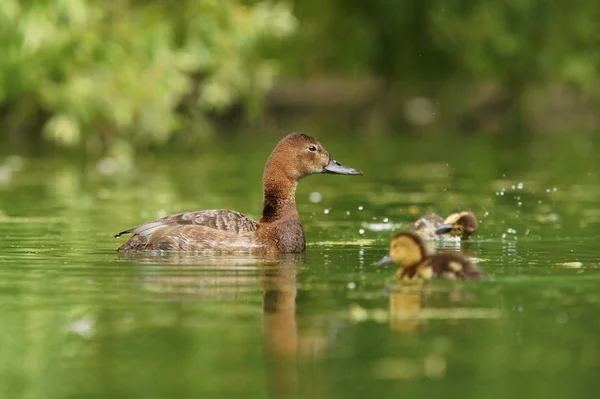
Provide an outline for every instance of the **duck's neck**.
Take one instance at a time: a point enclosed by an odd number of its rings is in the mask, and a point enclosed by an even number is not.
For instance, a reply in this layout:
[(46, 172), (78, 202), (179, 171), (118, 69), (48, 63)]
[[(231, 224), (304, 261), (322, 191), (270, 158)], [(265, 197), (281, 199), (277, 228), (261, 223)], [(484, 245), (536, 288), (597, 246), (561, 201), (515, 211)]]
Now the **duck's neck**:
[(297, 181), (284, 175), (280, 170), (275, 173), (271, 173), (267, 170), (263, 179), (263, 188), (264, 192), (263, 209), (262, 217), (260, 223), (268, 223), (283, 219), (287, 220), (299, 218), (296, 207), (295, 196)]

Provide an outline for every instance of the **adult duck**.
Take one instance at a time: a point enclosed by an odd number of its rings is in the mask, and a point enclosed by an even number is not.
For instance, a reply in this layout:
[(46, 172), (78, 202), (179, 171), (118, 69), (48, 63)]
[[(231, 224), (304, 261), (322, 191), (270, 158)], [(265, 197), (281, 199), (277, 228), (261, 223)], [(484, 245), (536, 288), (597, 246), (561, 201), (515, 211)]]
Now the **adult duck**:
[(362, 175), (361, 171), (345, 166), (336, 161), (316, 139), (303, 133), (294, 133), (287, 136), (280, 141), (267, 159), (263, 176), (263, 190), (264, 196), (262, 216), (260, 220), (256, 221), (238, 212), (224, 209), (187, 212), (161, 218), (118, 233), (115, 238), (127, 233), (135, 234), (120, 247), (118, 251), (142, 251), (147, 250), (188, 251), (295, 253), (303, 252), (305, 248), (305, 237), (296, 207), (295, 194), (297, 182), (304, 177), (314, 174), (326, 173), (348, 175)]

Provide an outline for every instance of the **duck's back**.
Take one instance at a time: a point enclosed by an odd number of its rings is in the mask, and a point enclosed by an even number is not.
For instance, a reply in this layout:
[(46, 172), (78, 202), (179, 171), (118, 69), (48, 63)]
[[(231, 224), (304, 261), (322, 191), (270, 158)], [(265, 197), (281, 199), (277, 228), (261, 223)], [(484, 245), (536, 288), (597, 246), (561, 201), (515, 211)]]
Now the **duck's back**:
[(411, 223), (409, 227), (411, 231), (418, 233), (427, 238), (436, 236), (436, 229), (438, 225), (444, 222), (444, 219), (440, 216), (434, 213), (429, 213), (424, 215), (413, 223)]
[(455, 279), (478, 278), (482, 276), (481, 270), (474, 265), (469, 259), (457, 253), (445, 252), (434, 254), (429, 259), (433, 271), (434, 277), (449, 279)]
[(258, 222), (238, 212), (227, 210), (205, 210), (203, 211), (188, 212), (167, 216), (135, 227), (119, 233), (115, 237), (128, 233), (135, 234), (129, 240), (120, 247), (118, 251), (153, 250), (199, 251), (206, 250), (221, 251), (250, 250), (260, 246), (254, 239), (254, 233), (258, 227)]
[(478, 278), (482, 276), (482, 271), (474, 265), (466, 258), (460, 254), (448, 252), (443, 252), (428, 257), (416, 265), (399, 269), (397, 273), (398, 278), (403, 279), (429, 279), (433, 278), (452, 279), (459, 279)]

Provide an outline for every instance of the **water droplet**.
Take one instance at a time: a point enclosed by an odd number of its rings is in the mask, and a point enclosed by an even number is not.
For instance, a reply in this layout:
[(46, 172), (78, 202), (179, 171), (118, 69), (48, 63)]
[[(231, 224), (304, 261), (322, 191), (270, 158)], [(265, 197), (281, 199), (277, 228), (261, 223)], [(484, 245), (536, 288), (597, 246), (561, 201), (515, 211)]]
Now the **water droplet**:
[(313, 203), (320, 203), (323, 197), (321, 193), (319, 192), (311, 192), (309, 195), (309, 201)]
[(567, 313), (565, 312), (559, 312), (556, 316), (556, 322), (560, 324), (562, 324), (566, 323), (569, 319), (569, 317)]

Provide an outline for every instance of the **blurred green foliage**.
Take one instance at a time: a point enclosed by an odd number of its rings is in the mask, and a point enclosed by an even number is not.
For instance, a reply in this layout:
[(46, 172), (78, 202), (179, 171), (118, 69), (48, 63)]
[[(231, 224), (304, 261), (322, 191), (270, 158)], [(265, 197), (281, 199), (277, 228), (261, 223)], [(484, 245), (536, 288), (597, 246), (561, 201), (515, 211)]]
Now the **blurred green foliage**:
[[(483, 114), (490, 110), (501, 113), (524, 110), (536, 101), (530, 97), (551, 87), (567, 88), (573, 94), (593, 105), (600, 95), (600, 2), (577, 0), (565, 3), (541, 0), (501, 0), (492, 2), (481, 0), (296, 0), (294, 10), (301, 27), (293, 37), (269, 48), (271, 55), (282, 60), (284, 74), (302, 77), (344, 75), (348, 77), (375, 76), (383, 80), (388, 103), (396, 97), (425, 95), (435, 98), (449, 112)], [(480, 104), (467, 104), (473, 86), (493, 88), (491, 96)], [(389, 105), (397, 115), (398, 101)]]
[(587, 0), (576, 0), (566, 3), (538, 0), (502, 0), (495, 2), (480, 0), (433, 0), (424, 2), (419, 0), (295, 0), (294, 11), (301, 23), (301, 29), (273, 51), (284, 63), (286, 74), (302, 76), (343, 72), (350, 75), (374, 74), (393, 81), (409, 79), (422, 83), (430, 81), (446, 81), (451, 78), (500, 81), (523, 80), (534, 82), (545, 82), (549, 80), (576, 85), (595, 91), (600, 91), (599, 67), (600, 63), (600, 3)]
[(290, 9), (283, 4), (260, 2), (245, 4), (242, 0), (114, 1), (74, 0), (37, 0), (33, 1), (3, 0), (0, 4), (0, 117), (13, 133), (32, 126), (32, 120), (39, 120), (43, 134), (48, 139), (71, 146), (80, 145), (109, 152), (114, 151), (128, 152), (131, 147), (166, 141), (176, 131), (194, 126), (196, 132), (208, 129), (206, 112), (221, 110), (238, 100), (255, 105), (270, 84), (274, 71), (273, 65), (258, 55), (256, 48), (261, 40), (276, 40), (291, 33), (296, 25)]
[[(165, 143), (179, 131), (184, 142), (211, 130), (210, 116), (216, 111), (226, 111), (240, 104), (247, 115), (260, 115), (262, 97), (271, 85), (279, 64), (285, 78), (340, 77), (375, 77), (385, 81), (384, 106), (391, 110), (386, 117), (403, 117), (397, 110), (407, 97), (424, 96), (439, 101), (440, 114), (449, 114), (444, 106), (475, 120), (486, 112), (526, 108), (529, 94), (552, 86), (564, 88), (594, 102), (600, 97), (600, 2), (577, 0), (565, 3), (536, 0), (467, 1), (463, 0), (176, 0), (125, 0), (103, 1), (81, 0), (5, 0), (0, 3), (0, 120), (9, 134), (17, 136), (40, 131), (48, 139), (71, 146), (125, 154), (145, 145)], [(465, 105), (474, 86), (493, 86), (491, 98), (478, 105)]]

